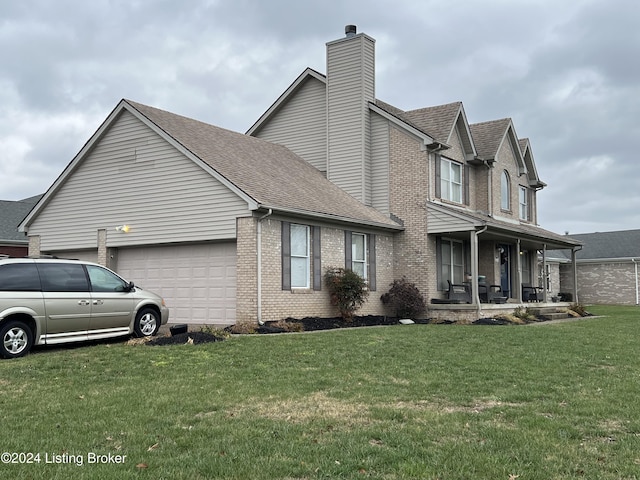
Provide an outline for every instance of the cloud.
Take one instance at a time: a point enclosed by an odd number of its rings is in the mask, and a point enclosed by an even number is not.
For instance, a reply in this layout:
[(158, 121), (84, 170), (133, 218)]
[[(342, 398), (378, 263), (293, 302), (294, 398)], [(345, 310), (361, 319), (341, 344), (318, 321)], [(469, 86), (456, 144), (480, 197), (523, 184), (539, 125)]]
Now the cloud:
[[(539, 193), (541, 225), (554, 231), (585, 230), (599, 224), (616, 229), (638, 227), (638, 215), (626, 205), (637, 206), (638, 184), (634, 171), (640, 133), (640, 62), (634, 61), (640, 48), (640, 31), (635, 24), (640, 16), (640, 2), (629, 0), (557, 2), (549, 0), (425, 1), (329, 0), (324, 2), (225, 0), (95, 0), (87, 3), (74, 0), (24, 0), (20, 2), (0, 2), (0, 174), (5, 181), (0, 187), (0, 199), (18, 199), (44, 192), (122, 97), (127, 98), (238, 131), (246, 131), (307, 66), (325, 72), (325, 42), (341, 38), (348, 23), (376, 39), (376, 95), (405, 110), (462, 100), (471, 123), (511, 116), (519, 136), (530, 138), (540, 177), (550, 185)], [(627, 198), (620, 203), (621, 190)]]

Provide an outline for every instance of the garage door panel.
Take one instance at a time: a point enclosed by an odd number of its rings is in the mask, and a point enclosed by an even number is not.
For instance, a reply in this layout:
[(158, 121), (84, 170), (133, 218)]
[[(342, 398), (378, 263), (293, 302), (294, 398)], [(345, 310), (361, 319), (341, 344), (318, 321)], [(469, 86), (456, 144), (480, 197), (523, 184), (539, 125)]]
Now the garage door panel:
[(233, 242), (228, 244), (217, 244), (152, 247), (119, 250), (118, 271), (124, 277), (163, 296), (171, 310), (170, 321), (174, 323), (226, 324), (235, 323), (236, 261), (236, 247)]

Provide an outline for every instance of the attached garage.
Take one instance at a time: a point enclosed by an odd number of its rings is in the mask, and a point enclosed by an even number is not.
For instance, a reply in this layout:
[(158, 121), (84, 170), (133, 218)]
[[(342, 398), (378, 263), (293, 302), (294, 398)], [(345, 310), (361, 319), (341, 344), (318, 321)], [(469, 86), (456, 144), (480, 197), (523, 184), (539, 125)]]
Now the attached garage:
[(163, 296), (170, 310), (170, 323), (208, 324), (233, 324), (236, 320), (236, 242), (223, 243), (188, 244), (152, 247), (122, 248), (118, 250), (117, 269), (119, 274), (139, 285)]

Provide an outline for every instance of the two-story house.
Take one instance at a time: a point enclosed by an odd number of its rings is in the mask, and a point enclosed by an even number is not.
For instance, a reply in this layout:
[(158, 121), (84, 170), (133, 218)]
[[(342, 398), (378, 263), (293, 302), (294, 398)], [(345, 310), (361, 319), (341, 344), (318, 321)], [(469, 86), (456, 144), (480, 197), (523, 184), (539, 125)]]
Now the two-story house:
[[(327, 74), (323, 75), (311, 69), (306, 69), (249, 130), (248, 134), (287, 146), (322, 172), (326, 177), (363, 203), (373, 207), (401, 224), (405, 230), (394, 235), (394, 278), (405, 276), (416, 284), (427, 298), (444, 299), (450, 283), (461, 284), (470, 279), (480, 278), (488, 285), (498, 285), (504, 297), (520, 302), (524, 301), (522, 285), (539, 285), (539, 251), (544, 261), (546, 249), (574, 249), (579, 243), (567, 237), (544, 230), (537, 225), (537, 194), (545, 185), (538, 177), (529, 140), (518, 138), (512, 120), (504, 119), (469, 125), (461, 102), (405, 111), (377, 99), (375, 95), (375, 40), (365, 34), (357, 34), (355, 26), (346, 26), (344, 38), (327, 43)], [(477, 305), (481, 294), (478, 282), (469, 282), (472, 304)]]
[[(504, 297), (521, 303), (523, 283), (537, 284), (537, 255), (551, 248), (573, 250), (579, 243), (536, 226), (536, 194), (545, 185), (538, 179), (529, 142), (519, 139), (510, 119), (469, 126), (462, 103), (405, 111), (375, 99), (375, 41), (349, 25), (346, 37), (327, 43), (327, 74), (307, 68), (244, 135), (128, 100), (120, 101), (19, 226), (28, 236), (30, 254), (44, 253), (97, 261), (166, 298), (173, 322), (226, 324), (308, 316), (336, 316), (322, 278), (327, 267), (349, 267), (366, 279), (371, 294), (359, 314), (387, 314), (380, 298), (393, 280), (405, 277), (419, 287), (425, 298), (446, 301), (448, 286), (484, 276), (486, 284), (498, 284)], [(481, 306), (481, 283), (469, 281), (471, 303), (463, 305), (432, 304), (426, 315), (474, 318)]]

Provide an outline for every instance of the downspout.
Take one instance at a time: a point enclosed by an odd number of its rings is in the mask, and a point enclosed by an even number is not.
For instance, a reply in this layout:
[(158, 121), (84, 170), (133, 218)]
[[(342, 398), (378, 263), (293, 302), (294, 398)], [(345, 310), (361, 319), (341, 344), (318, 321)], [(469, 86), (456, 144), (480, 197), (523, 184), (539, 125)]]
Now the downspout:
[(640, 294), (639, 287), (638, 268), (638, 264), (635, 258), (631, 259), (634, 265), (635, 273), (635, 285), (636, 301), (636, 305), (640, 305)]
[(264, 324), (262, 318), (262, 221), (272, 215), (273, 211), (269, 208), (268, 212), (257, 220), (257, 318), (259, 326)]
[(478, 280), (479, 273), (478, 270), (478, 236), (483, 233), (489, 228), (485, 225), (481, 230), (473, 232), (472, 257), (472, 277), (471, 286), (473, 298), (477, 306), (477, 313), (479, 319), (482, 315), (482, 308), (479, 295)]

